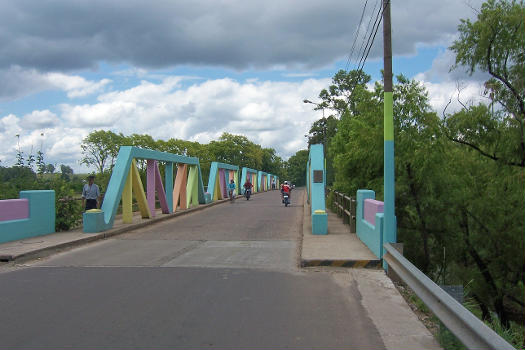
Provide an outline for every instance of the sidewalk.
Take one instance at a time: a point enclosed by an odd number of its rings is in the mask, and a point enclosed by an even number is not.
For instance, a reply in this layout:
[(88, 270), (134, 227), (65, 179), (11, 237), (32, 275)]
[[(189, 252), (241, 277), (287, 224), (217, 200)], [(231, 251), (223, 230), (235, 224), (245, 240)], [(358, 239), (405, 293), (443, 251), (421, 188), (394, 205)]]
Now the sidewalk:
[[(305, 194), (304, 199), (303, 234), (301, 260), (301, 267), (325, 266), (342, 267), (355, 267), (350, 269), (339, 270), (331, 275), (344, 288), (356, 287), (367, 318), (370, 317), (381, 337), (387, 350), (442, 350), (440, 345), (407, 304), (390, 279), (382, 269), (381, 261), (360, 241), (356, 234), (350, 233), (349, 225), (344, 225), (342, 219), (332, 212), (328, 210), (328, 235), (313, 235), (311, 229), (311, 215)], [(351, 295), (350, 288), (347, 293)]]
[(306, 194), (304, 199), (303, 232), (301, 262), (301, 267), (325, 266), (367, 268), (381, 268), (381, 261), (360, 240), (355, 233), (350, 233), (350, 227), (344, 224), (342, 219), (332, 212), (327, 209), (328, 219), (328, 235), (312, 235), (310, 207), (306, 201)]
[(143, 219), (138, 212), (134, 213), (132, 224), (124, 224), (120, 215), (117, 215), (113, 228), (104, 232), (96, 233), (84, 233), (81, 228), (69, 231), (59, 232), (0, 244), (0, 262), (19, 261), (25, 259), (32, 259), (47, 256), (61, 250), (108, 238), (178, 216), (195, 212), (219, 204), (230, 201), (225, 199), (185, 210), (179, 210), (171, 214), (162, 214), (160, 209), (156, 209), (156, 216), (151, 219)]

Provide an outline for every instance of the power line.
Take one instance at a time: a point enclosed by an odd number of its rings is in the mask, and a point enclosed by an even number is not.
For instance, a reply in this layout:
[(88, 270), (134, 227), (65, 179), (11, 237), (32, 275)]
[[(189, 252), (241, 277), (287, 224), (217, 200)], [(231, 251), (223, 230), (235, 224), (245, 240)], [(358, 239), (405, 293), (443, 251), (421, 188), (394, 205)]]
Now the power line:
[[(369, 33), (370, 29), (370, 26), (372, 22), (373, 17), (374, 17), (373, 15), (375, 12), (378, 4), (380, 0), (376, 0), (374, 7), (371, 13), (370, 18), (367, 25), (366, 31), (361, 42), (361, 44), (358, 52), (364, 52), (365, 49), (366, 51), (366, 47), (363, 51), (363, 46), (365, 45), (366, 38)], [(357, 64), (357, 61), (356, 62)]]
[[(379, 26), (381, 23), (385, 6), (382, 6), (378, 11), (376, 18), (372, 27), (372, 31), (369, 36), (360, 60), (358, 66), (357, 70), (359, 75), (361, 74), (367, 59), (372, 46), (375, 40), (378, 30)], [(355, 83), (354, 83), (350, 92), (350, 96), (352, 96), (354, 90), (358, 83), (358, 79), (356, 79)]]
[(356, 42), (357, 42), (357, 38), (359, 37), (359, 33), (361, 28), (361, 26), (365, 12), (367, 5), (368, 0), (366, 0), (364, 5), (363, 9), (354, 39), (347, 61), (345, 68), (345, 71), (347, 71), (350, 63), (352, 59)]
[(380, 23), (381, 24), (384, 8), (380, 8), (376, 16), (372, 30), (365, 46), (365, 50), (364, 50), (357, 69), (361, 71), (364, 66), (366, 62), (366, 60), (375, 40), (375, 38), (377, 34)]

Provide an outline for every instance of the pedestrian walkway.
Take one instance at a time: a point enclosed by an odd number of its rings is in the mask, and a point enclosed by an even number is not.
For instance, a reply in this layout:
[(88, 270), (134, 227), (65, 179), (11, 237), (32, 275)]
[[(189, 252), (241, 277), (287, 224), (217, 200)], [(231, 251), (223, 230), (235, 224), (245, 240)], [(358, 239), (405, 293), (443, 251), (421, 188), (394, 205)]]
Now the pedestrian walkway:
[(303, 232), (301, 262), (301, 267), (324, 266), (346, 267), (367, 268), (381, 268), (381, 262), (369, 249), (365, 244), (361, 242), (355, 233), (350, 233), (349, 226), (344, 224), (342, 219), (332, 212), (328, 210), (328, 235), (312, 235), (310, 210), (305, 197), (303, 223)]

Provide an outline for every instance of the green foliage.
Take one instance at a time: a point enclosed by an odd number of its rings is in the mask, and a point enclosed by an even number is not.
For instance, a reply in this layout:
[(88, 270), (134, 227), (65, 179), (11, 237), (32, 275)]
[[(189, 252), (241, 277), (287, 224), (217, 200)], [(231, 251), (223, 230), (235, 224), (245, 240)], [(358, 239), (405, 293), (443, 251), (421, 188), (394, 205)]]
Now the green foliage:
[[(398, 225), (398, 241), (405, 243), (405, 255), (421, 270), (436, 281), (465, 285), (481, 311), (480, 316), (489, 322), (497, 322), (509, 330), (511, 320), (524, 313), (525, 249), (525, 221), (523, 216), (525, 188), (520, 149), (521, 127), (510, 110), (500, 109), (494, 111), (486, 105), (472, 106), (442, 120), (430, 108), (426, 91), (418, 82), (409, 80), (401, 75), (394, 86), (394, 121), (396, 156), (396, 213)], [(340, 117), (335, 135), (329, 140), (328, 159), (332, 159), (335, 173), (334, 189), (355, 196), (357, 189), (364, 188), (375, 190), (377, 199), (382, 199), (383, 183), (383, 87), (377, 83), (374, 91), (360, 90), (357, 96), (355, 89), (351, 107), (346, 108)], [(477, 147), (465, 147), (466, 142)]]
[(52, 164), (46, 164), (45, 167), (45, 173), (52, 174), (55, 172), (55, 166)]
[(287, 163), (287, 173), (286, 178), (281, 179), (281, 181), (288, 180), (297, 186), (306, 186), (306, 170), (309, 154), (309, 150), (300, 150), (294, 155), (290, 157)]
[(15, 166), (9, 168), (0, 166), (0, 200), (5, 199), (10, 199), (19, 198), (19, 192), (23, 190), (29, 190), (36, 189), (36, 176), (30, 168)]
[(44, 160), (44, 155), (42, 151), (40, 149), (37, 153), (36, 163), (37, 167), (37, 173), (41, 175), (44, 174), (46, 168)]
[(328, 108), (335, 111), (339, 116), (343, 115), (346, 111), (350, 111), (352, 114), (356, 114), (356, 107), (355, 103), (358, 99), (357, 97), (366, 91), (366, 84), (370, 82), (371, 77), (365, 73), (361, 71), (354, 70), (347, 72), (343, 70), (339, 70), (332, 79), (332, 85), (330, 85), (328, 89), (323, 89), (319, 95), (323, 102), (318, 105), (318, 108)]
[(73, 169), (69, 166), (63, 164), (62, 163), (60, 167), (61, 171), (61, 178), (65, 180), (70, 180), (73, 174)]
[(122, 134), (116, 134), (111, 131), (99, 130), (90, 133), (87, 137), (83, 139), (81, 146), (83, 157), (79, 162), (88, 166), (95, 166), (100, 174), (106, 169), (108, 161), (110, 162), (110, 168), (112, 168), (120, 147), (122, 145), (138, 142), (132, 135), (131, 139), (125, 139)]
[(525, 167), (525, 144), (524, 139), (525, 105), (525, 37), (525, 7), (523, 1), (489, 0), (482, 5), (476, 21), (462, 20), (458, 28), (460, 36), (450, 48), (456, 53), (456, 67), (466, 67), (468, 72), (472, 74), (477, 70), (488, 72), (491, 77), (485, 84), (485, 94), (491, 101), (491, 108), (493, 112), (489, 113), (486, 107), (472, 107), (453, 116), (447, 125), (450, 129), (450, 139), (475, 150), (485, 157), (511, 165)]
[(55, 227), (56, 231), (64, 231), (72, 229), (79, 225), (82, 219), (82, 212), (81, 201), (72, 199), (79, 193), (73, 189), (70, 182), (62, 178), (55, 177), (49, 184), (50, 189), (55, 190), (55, 208), (56, 212)]
[(23, 151), (19, 150), (18, 151), (16, 157), (17, 160), (16, 165), (16, 166), (23, 167), (25, 165), (24, 162)]
[[(206, 185), (209, 175), (209, 169), (212, 162), (216, 161), (260, 170), (283, 177), (286, 165), (282, 158), (278, 156), (273, 148), (263, 148), (251, 141), (246, 136), (224, 133), (218, 140), (212, 141), (208, 144), (202, 144), (195, 142), (176, 139), (162, 140), (155, 140), (150, 135), (133, 134), (129, 136), (114, 133), (110, 131), (99, 130), (91, 133), (82, 141), (83, 158), (80, 163), (96, 167), (98, 171), (97, 182), (106, 188), (110, 174), (120, 146), (128, 145), (193, 157), (198, 157), (200, 162), (203, 181)], [(137, 160), (140, 174), (145, 175), (146, 161)], [(164, 165), (160, 163), (160, 171), (164, 174)]]
[(317, 144), (322, 144), (326, 146), (329, 139), (335, 135), (337, 128), (338, 119), (334, 116), (330, 116), (326, 118), (324, 117), (314, 122), (311, 127), (309, 131), (308, 138), (308, 145)]

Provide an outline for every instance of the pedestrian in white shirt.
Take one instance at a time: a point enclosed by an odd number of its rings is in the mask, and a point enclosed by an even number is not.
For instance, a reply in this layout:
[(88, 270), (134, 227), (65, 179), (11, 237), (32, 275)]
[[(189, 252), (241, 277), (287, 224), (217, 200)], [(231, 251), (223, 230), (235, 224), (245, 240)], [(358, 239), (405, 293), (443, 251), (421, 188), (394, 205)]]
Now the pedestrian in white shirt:
[(90, 175), (88, 178), (88, 183), (84, 185), (82, 193), (82, 205), (86, 211), (92, 209), (98, 209), (98, 203), (101, 197), (99, 188), (94, 182), (94, 175)]

